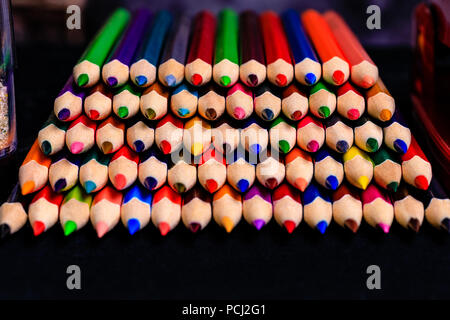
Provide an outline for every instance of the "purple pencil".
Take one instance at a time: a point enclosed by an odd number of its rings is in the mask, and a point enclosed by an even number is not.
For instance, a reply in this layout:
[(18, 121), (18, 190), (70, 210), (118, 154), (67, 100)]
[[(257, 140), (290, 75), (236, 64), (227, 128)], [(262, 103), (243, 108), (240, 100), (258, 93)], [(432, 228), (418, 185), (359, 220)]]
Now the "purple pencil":
[(138, 46), (151, 19), (151, 14), (150, 10), (143, 8), (135, 11), (133, 15), (132, 20), (121, 39), (113, 50), (112, 53), (103, 67), (102, 74), (103, 81), (111, 87), (117, 87), (122, 85), (128, 81), (130, 66)]
[(272, 216), (272, 202), (271, 195), (268, 189), (267, 189), (260, 184), (256, 182), (247, 192), (244, 196), (243, 205), (243, 215), (245, 219), (248, 223), (252, 225), (258, 230), (259, 230), (271, 220)]
[(73, 75), (71, 75), (60, 92), (59, 93), (54, 102), (54, 112), (57, 118), (62, 121), (71, 121), (77, 118), (82, 112), (83, 101), (85, 96), (84, 90), (78, 88), (74, 81)]
[(166, 42), (158, 70), (158, 77), (161, 83), (165, 85), (165, 86), (174, 87), (180, 84), (184, 78), (186, 58), (189, 40), (191, 18), (186, 15), (182, 15), (173, 25), (173, 29)]

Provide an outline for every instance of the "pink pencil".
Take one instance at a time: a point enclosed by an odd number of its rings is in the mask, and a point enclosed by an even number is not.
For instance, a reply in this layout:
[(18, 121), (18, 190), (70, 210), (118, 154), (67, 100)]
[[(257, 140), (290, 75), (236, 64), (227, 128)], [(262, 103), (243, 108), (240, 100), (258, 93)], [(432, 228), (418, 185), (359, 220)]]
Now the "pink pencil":
[(362, 192), (361, 198), (363, 206), (363, 212), (364, 218), (367, 223), (373, 227), (377, 227), (381, 229), (384, 233), (388, 233), (394, 217), (394, 211), (392, 203), (388, 195), (374, 184), (370, 184), (367, 189)]

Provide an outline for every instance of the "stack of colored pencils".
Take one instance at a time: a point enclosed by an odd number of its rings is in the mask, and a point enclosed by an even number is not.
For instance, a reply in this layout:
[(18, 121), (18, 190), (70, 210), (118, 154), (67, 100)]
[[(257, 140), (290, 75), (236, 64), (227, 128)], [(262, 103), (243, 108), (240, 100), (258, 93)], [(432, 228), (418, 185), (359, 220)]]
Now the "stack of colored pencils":
[(124, 9), (116, 10), (90, 44), (55, 100), (54, 111), (42, 128), (19, 170), (19, 181), (8, 200), (0, 208), (0, 237), (17, 232), (29, 220), (36, 237), (59, 222), (66, 236), (91, 222), (99, 237), (103, 237), (121, 221), (132, 235), (151, 222), (165, 235), (181, 222), (192, 232), (198, 232), (207, 226), (212, 219), (230, 233), (242, 218), (259, 230), (273, 218), (291, 234), (303, 219), (311, 227), (324, 234), (332, 220), (353, 232), (357, 231), (363, 218), (370, 225), (388, 233), (394, 218), (402, 226), (417, 232), (425, 218), (434, 227), (450, 232), (450, 201), (432, 172), (430, 164), (402, 117), (386, 87), (379, 77), (377, 68), (346, 23), (337, 13), (308, 10), (300, 14), (290, 9), (280, 16), (272, 11), (259, 14), (249, 10), (239, 15), (231, 9), (222, 10), (217, 17), (206, 11), (196, 15), (191, 24), (188, 16), (173, 17), (169, 11), (154, 13), (144, 8), (131, 13)]

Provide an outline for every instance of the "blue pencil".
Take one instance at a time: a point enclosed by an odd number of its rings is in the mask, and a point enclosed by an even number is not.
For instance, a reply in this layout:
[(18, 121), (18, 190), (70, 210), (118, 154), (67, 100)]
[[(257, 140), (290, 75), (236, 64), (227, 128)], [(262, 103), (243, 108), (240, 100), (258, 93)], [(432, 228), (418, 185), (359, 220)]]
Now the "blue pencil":
[(334, 152), (326, 148), (322, 148), (317, 152), (315, 156), (314, 171), (314, 176), (316, 181), (321, 185), (328, 189), (332, 190), (336, 190), (342, 182), (344, 177), (344, 170), (341, 158), (337, 156)]
[(313, 181), (305, 190), (303, 195), (304, 213), (304, 220), (311, 228), (316, 229), (321, 233), (324, 234), (327, 228), (331, 221), (332, 215), (332, 203), (330, 197), (326, 191), (319, 186)]
[(143, 186), (150, 190), (155, 190), (159, 188), (166, 182), (167, 174), (167, 160), (165, 155), (155, 146), (146, 151), (141, 155), (138, 170), (138, 176), (139, 180)]
[(392, 117), (386, 124), (383, 129), (384, 142), (386, 146), (395, 151), (401, 154), (405, 154), (408, 149), (411, 142), (411, 132), (402, 116), (397, 108)]
[(227, 181), (232, 187), (238, 191), (243, 193), (247, 191), (253, 184), (255, 180), (255, 165), (250, 163), (246, 160), (245, 151), (240, 148), (235, 151), (232, 159), (230, 159), (227, 168)]
[(191, 117), (196, 113), (198, 104), (198, 92), (190, 85), (185, 82), (181, 83), (173, 92), (171, 96), (170, 106), (173, 113), (177, 116), (181, 118), (187, 118)]
[(136, 182), (125, 194), (123, 200), (121, 208), (121, 218), (122, 222), (129, 232), (132, 235), (146, 226), (150, 222), (151, 212), (152, 196), (150, 192), (141, 186)]

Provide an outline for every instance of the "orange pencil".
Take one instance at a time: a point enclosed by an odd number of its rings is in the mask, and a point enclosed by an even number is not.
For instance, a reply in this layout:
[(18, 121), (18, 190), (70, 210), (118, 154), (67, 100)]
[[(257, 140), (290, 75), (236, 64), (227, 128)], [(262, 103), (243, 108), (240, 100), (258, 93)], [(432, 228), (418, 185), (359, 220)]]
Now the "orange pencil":
[(195, 117), (186, 122), (184, 127), (183, 138), (183, 145), (192, 155), (196, 156), (200, 155), (208, 149), (211, 143), (211, 128), (210, 124), (203, 119), (196, 115)]
[(373, 117), (381, 121), (386, 121), (390, 120), (395, 111), (395, 101), (382, 81), (379, 77), (377, 81), (366, 93), (367, 107), (368, 113)]
[(293, 186), (303, 192), (309, 184), (313, 176), (314, 168), (313, 160), (309, 154), (305, 152), (298, 148), (294, 148), (285, 156), (286, 176), (286, 180)]
[(24, 160), (19, 170), (19, 181), (22, 193), (24, 195), (40, 190), (47, 183), (48, 177), (49, 168), (51, 164), (51, 159), (43, 154), (39, 147), (38, 140), (36, 139)]

